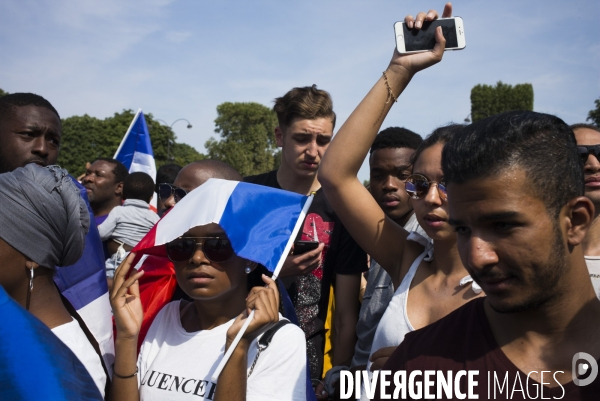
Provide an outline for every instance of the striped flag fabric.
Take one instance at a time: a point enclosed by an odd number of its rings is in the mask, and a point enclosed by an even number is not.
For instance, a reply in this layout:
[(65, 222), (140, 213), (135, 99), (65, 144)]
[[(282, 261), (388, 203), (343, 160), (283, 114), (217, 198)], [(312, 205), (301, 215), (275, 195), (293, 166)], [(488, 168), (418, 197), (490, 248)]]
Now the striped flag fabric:
[(192, 191), (172, 208), (148, 233), (133, 250), (139, 258), (141, 254), (150, 254), (158, 256), (166, 256), (165, 244), (179, 237), (193, 227), (214, 223), (219, 224), (227, 235), (235, 252), (238, 256), (261, 264), (276, 275), (284, 259), (282, 255), (288, 254), (297, 231), (298, 221), (306, 211), (312, 198), (287, 191), (248, 183), (211, 178), (199, 187)]
[[(156, 176), (156, 167), (149, 131), (142, 110), (139, 108), (133, 119), (113, 158), (121, 162), (127, 168), (130, 173), (137, 172), (143, 172), (149, 175), (155, 182)], [(156, 212), (156, 198), (153, 197), (151, 204)]]
[(82, 256), (74, 265), (63, 267), (57, 267), (57, 272), (53, 278), (60, 292), (69, 302), (82, 319), (89, 330), (98, 343), (105, 367), (111, 376), (114, 359), (114, 346), (112, 326), (112, 312), (109, 298), (102, 244), (88, 199), (86, 190), (75, 178), (71, 177), (78, 189), (88, 208), (90, 215), (90, 227), (85, 239), (85, 247)]
[(40, 400), (95, 400), (99, 401), (103, 399), (91, 376), (73, 352), (55, 336), (47, 326), (24, 309), (8, 296), (4, 289), (0, 285), (0, 313), (4, 322), (0, 327), (0, 399), (29, 401)]

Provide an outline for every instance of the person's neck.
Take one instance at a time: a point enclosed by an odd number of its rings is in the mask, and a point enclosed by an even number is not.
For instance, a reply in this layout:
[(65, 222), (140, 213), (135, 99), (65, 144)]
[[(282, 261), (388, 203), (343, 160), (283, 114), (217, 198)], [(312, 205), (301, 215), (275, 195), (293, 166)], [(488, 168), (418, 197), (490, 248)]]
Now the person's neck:
[(311, 176), (298, 176), (283, 160), (281, 165), (277, 171), (277, 181), (282, 189), (297, 193), (304, 195), (308, 195), (312, 192), (316, 191), (321, 188), (321, 186), (317, 179), (317, 175)]
[[(600, 256), (600, 216), (596, 215), (590, 227), (587, 232), (582, 245), (583, 247), (583, 254), (586, 256)], [(600, 212), (600, 205), (595, 209)]]
[(411, 210), (399, 218), (394, 220), (394, 222), (403, 227), (405, 226), (410, 219), (414, 214), (414, 212), (415, 211)]
[[(51, 272), (39, 274), (43, 268), (38, 268), (36, 272), (38, 276), (34, 276), (33, 284), (33, 288), (30, 292), (30, 299), (29, 312), (35, 316), (51, 329), (64, 324), (72, 322), (72, 318), (63, 303), (58, 290), (53, 281)], [(27, 289), (24, 290), (15, 299), (21, 306), (26, 307)], [(44, 269), (49, 271), (51, 269)]]
[(432, 269), (439, 274), (447, 277), (452, 276), (459, 275), (461, 278), (468, 275), (468, 273), (461, 260), (458, 251), (456, 243), (456, 239), (449, 239), (445, 240), (438, 240), (434, 241), (433, 254), (434, 255), (431, 264)]
[(119, 206), (123, 203), (121, 198), (115, 198), (110, 201), (105, 202), (101, 204), (90, 204), (91, 207), (94, 214), (94, 216), (98, 217), (99, 216), (103, 216), (109, 214), (112, 209), (117, 206)]
[(562, 288), (555, 291), (556, 296), (540, 305), (520, 312), (510, 313), (501, 313), (494, 310), (486, 300), (485, 309), (487, 318), (495, 338), (501, 347), (506, 344), (519, 348), (549, 349), (572, 346), (581, 346), (583, 351), (593, 338), (597, 346), (597, 340), (600, 336), (600, 327), (596, 324), (600, 319), (600, 302), (597, 298), (589, 278), (589, 274), (580, 250), (574, 252), (576, 258), (570, 257), (571, 263), (565, 267), (568, 271), (556, 284)]
[(245, 310), (247, 293), (238, 292), (237, 294), (229, 295), (227, 299), (218, 298), (210, 300), (194, 300), (194, 306), (196, 310), (199, 330), (209, 330), (226, 323), (240, 314)]

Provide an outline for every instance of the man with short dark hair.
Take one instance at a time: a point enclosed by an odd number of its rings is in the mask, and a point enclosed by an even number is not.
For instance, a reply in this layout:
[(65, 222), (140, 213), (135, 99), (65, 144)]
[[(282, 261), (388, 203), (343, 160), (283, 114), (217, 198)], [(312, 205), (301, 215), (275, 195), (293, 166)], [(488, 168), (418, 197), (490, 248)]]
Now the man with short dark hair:
[[(369, 160), (370, 172), (370, 191), (373, 196), (387, 216), (403, 227), (409, 232), (416, 231), (423, 236), (427, 237), (426, 233), (422, 230), (414, 215), (410, 197), (405, 189), (405, 182), (412, 170), (412, 156), (423, 140), (421, 136), (406, 128), (390, 127), (381, 131), (376, 137), (371, 147)], [(371, 266), (368, 272), (367, 284), (363, 298), (356, 330), (358, 339), (352, 361), (352, 368), (364, 369), (367, 365), (375, 333), (380, 320), (394, 294), (394, 287), (390, 276), (375, 260), (371, 259)]]
[[(466, 374), (459, 389), (447, 392), (434, 377), (428, 393), (453, 399), (466, 392), (481, 399), (527, 399), (539, 397), (569, 400), (596, 400), (600, 391), (600, 377), (594, 377), (600, 355), (600, 302), (595, 296), (583, 255), (582, 243), (594, 216), (594, 205), (585, 197), (582, 164), (572, 130), (559, 118), (542, 113), (516, 111), (501, 114), (478, 121), (466, 127), (447, 143), (443, 151), (442, 164), (449, 202), (450, 222), (457, 232), (458, 248), (463, 265), (487, 295), (472, 301), (431, 325), (409, 334), (384, 366), (383, 370), (406, 371), (406, 378), (417, 371), (434, 371), (447, 379), (449, 371), (453, 380), (460, 371)], [(477, 373), (468, 386), (467, 371)], [(587, 374), (580, 363), (582, 358), (587, 359)]]
[(123, 182), (129, 173), (126, 167), (120, 161), (110, 158), (100, 158), (92, 163), (90, 167), (86, 169), (86, 173), (82, 181), (82, 185), (86, 188), (90, 204), (95, 216), (96, 224), (100, 225), (105, 220), (112, 209), (117, 206), (121, 205), (123, 198)]
[(164, 201), (160, 196), (159, 188), (161, 184), (173, 184), (174, 181), (182, 167), (176, 164), (170, 164), (162, 165), (157, 171), (155, 183), (155, 191), (158, 197), (157, 202), (157, 212), (159, 216), (162, 216), (165, 210)]
[(40, 96), (30, 93), (14, 93), (0, 97), (0, 173), (9, 172), (30, 163), (35, 163), (42, 166), (56, 164), (62, 133), (61, 121), (57, 111), (47, 100)]
[(301, 254), (293, 254), (287, 258), (280, 274), (293, 301), (300, 327), (304, 330), (307, 340), (307, 349), (312, 379), (320, 380), (323, 376), (326, 335), (325, 323), (329, 303), (330, 287), (334, 288), (335, 310), (333, 322), (334, 332), (332, 338), (332, 365), (350, 365), (356, 340), (356, 326), (359, 308), (359, 295), (361, 273), (367, 269), (367, 258), (365, 253), (355, 242), (339, 220), (326, 198), (317, 179), (317, 170), (331, 140), (336, 119), (330, 95), (314, 86), (294, 88), (280, 98), (275, 99), (274, 111), (277, 115), (279, 125), (275, 129), (276, 142), (281, 149), (281, 164), (278, 170), (246, 178), (247, 182), (283, 189), (306, 195), (316, 191), (314, 200), (307, 214), (302, 231), (296, 240), (319, 242), (317, 249)]
[(600, 298), (600, 219), (598, 218), (600, 211), (600, 128), (590, 124), (575, 124), (570, 126), (574, 133), (580, 154), (584, 163), (585, 195), (591, 200), (595, 208), (595, 213), (593, 222), (588, 231), (582, 245), (585, 258), (592, 282), (597, 296)]

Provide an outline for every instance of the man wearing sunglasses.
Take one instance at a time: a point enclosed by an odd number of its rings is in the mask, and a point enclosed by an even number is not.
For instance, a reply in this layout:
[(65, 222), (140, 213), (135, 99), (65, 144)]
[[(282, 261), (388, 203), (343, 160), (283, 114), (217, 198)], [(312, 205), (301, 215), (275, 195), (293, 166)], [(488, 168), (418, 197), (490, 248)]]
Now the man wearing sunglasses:
[[(316, 192), (315, 198), (307, 214), (302, 231), (297, 240), (318, 242), (317, 248), (300, 254), (296, 253), (288, 256), (280, 274), (293, 301), (300, 326), (304, 331), (307, 339), (307, 349), (312, 380), (320, 380), (328, 366), (344, 365), (349, 367), (356, 340), (356, 326), (359, 309), (359, 296), (361, 273), (367, 269), (367, 258), (365, 253), (355, 242), (340, 221), (327, 200), (317, 179), (317, 170), (331, 140), (335, 123), (335, 115), (330, 94), (314, 86), (295, 88), (275, 101), (274, 110), (277, 115), (279, 125), (275, 129), (275, 138), (281, 150), (281, 164), (278, 170), (246, 178), (247, 182), (288, 190), (305, 195)], [(329, 365), (324, 356), (327, 341), (326, 322), (330, 293), (333, 285), (335, 312), (333, 322), (335, 338), (331, 335), (333, 356)], [(318, 388), (317, 396), (322, 398), (324, 389)]]
[(182, 167), (176, 164), (167, 164), (160, 167), (157, 171), (155, 183), (155, 190), (157, 198), (157, 211), (158, 215), (162, 217), (165, 210), (164, 199), (169, 197), (160, 197), (160, 185), (164, 183), (167, 184), (171, 184), (173, 183)]
[(575, 124), (570, 127), (574, 132), (578, 147), (578, 151), (584, 164), (585, 194), (592, 202), (595, 208), (594, 222), (588, 231), (583, 243), (583, 249), (589, 272), (597, 295), (600, 299), (600, 220), (598, 217), (600, 214), (600, 128), (589, 124)]

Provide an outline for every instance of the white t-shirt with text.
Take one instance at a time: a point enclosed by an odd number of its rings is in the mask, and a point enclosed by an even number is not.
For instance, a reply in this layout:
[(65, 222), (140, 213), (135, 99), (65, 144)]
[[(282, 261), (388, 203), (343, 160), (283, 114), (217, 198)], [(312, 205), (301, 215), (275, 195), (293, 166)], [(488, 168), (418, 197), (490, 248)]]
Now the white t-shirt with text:
[[(217, 383), (211, 382), (211, 377), (223, 356), (227, 330), (233, 323), (234, 319), (213, 329), (194, 332), (188, 332), (182, 327), (180, 315), (180, 301), (175, 301), (166, 305), (159, 313), (153, 322), (146, 336), (138, 358), (138, 379), (140, 387), (140, 401), (167, 400), (213, 400)], [(247, 400), (279, 400), (306, 400), (306, 345), (304, 333), (296, 325), (288, 324), (278, 330), (267, 349), (262, 352), (247, 383)], [(251, 344), (248, 351), (248, 370), (254, 361), (257, 351), (257, 338)]]

